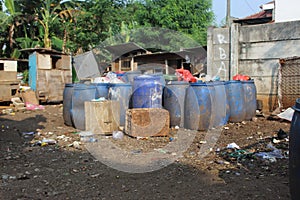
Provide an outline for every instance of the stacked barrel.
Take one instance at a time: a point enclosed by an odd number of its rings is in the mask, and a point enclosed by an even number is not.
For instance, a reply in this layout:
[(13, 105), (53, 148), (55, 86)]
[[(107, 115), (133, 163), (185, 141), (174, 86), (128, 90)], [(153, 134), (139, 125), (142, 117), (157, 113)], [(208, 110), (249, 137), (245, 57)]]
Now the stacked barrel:
[(133, 108), (161, 108), (165, 109), (169, 112), (170, 120), (170, 126), (175, 126), (195, 130), (206, 130), (222, 126), (230, 122), (239, 122), (250, 119), (255, 116), (256, 110), (256, 88), (253, 80), (245, 81), (224, 81), (202, 82), (190, 83), (183, 81), (165, 81), (164, 75), (142, 75), (139, 73), (130, 73), (130, 79), (126, 78), (127, 82), (123, 83), (99, 83), (85, 84), (81, 83), (71, 84), (66, 84), (64, 92), (63, 113), (65, 124), (81, 130), (85, 130), (85, 119), (84, 102), (99, 98), (118, 101), (120, 105), (120, 116), (117, 116), (121, 126), (125, 126), (126, 110)]

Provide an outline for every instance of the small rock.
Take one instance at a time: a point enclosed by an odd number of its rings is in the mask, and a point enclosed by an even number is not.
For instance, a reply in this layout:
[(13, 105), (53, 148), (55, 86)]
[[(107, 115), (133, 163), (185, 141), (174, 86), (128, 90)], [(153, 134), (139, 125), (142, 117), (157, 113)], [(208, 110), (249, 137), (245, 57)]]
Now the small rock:
[(94, 174), (90, 176), (93, 178), (95, 178), (101, 175), (99, 174)]
[(259, 121), (258, 120), (258, 118), (256, 117), (252, 117), (252, 121), (255, 122)]
[(10, 176), (6, 174), (2, 175), (1, 179), (2, 177), (2, 180), (6, 180), (9, 179)]

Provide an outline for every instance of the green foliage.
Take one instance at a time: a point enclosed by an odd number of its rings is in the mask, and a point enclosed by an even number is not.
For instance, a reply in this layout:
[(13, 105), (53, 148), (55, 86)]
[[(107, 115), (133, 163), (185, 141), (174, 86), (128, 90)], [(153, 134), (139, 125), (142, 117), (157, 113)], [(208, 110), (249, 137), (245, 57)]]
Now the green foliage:
[[(18, 56), (21, 58), (28, 58), (27, 53), (16, 51), (25, 48), (44, 47), (53, 48), (57, 50), (76, 54), (76, 53), (90, 50), (97, 46), (104, 41), (108, 44), (117, 44), (132, 41), (136, 42), (142, 46), (151, 46), (151, 41), (156, 41), (153, 46), (153, 49), (178, 50), (180, 45), (185, 44), (185, 48), (195, 46), (194, 42), (198, 42), (202, 45), (206, 45), (206, 28), (213, 23), (213, 14), (211, 10), (212, 5), (211, 0), (128, 0), (87, 0), (83, 1), (69, 0), (62, 3), (58, 0), (4, 0), (7, 10), (5, 13), (0, 11), (0, 57)], [(6, 46), (5, 51), (1, 52), (2, 46)], [(159, 31), (155, 28), (163, 28), (165, 31)], [(155, 27), (153, 29), (149, 30), (150, 27)]]

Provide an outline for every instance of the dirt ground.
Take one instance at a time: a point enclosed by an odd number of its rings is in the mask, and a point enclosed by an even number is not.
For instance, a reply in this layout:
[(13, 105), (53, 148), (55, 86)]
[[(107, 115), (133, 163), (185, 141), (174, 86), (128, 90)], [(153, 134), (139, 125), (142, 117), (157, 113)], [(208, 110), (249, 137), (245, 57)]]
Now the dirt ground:
[[(62, 105), (45, 105), (45, 110), (19, 111), (12, 114), (0, 114), (0, 199), (6, 200), (11, 199), (123, 199), (241, 199), (290, 199), (289, 188), (288, 153), (288, 138), (281, 139), (277, 137), (280, 129), (288, 133), (290, 128), (290, 122), (268, 116), (258, 115), (253, 120), (240, 123), (230, 123), (223, 127), (221, 134), (217, 139), (216, 143), (203, 159), (199, 153), (199, 149), (206, 144), (205, 132), (198, 132), (192, 143), (186, 152), (173, 163), (161, 169), (145, 173), (127, 173), (109, 167), (98, 160), (86, 149), (84, 143), (79, 144), (80, 138), (77, 130), (64, 124), (62, 113)], [(149, 138), (145, 140), (138, 140), (125, 135), (122, 140), (113, 140), (109, 135), (105, 138), (111, 140), (121, 148), (129, 149), (137, 155), (158, 148), (162, 154), (167, 153), (163, 151), (163, 146), (176, 140), (176, 131), (171, 137)], [(255, 153), (264, 152), (269, 153), (273, 151), (272, 147), (279, 151), (283, 158), (260, 157)], [(53, 144), (39, 143), (42, 138), (53, 139), (58, 143)], [(235, 142), (241, 149), (228, 149), (227, 145)], [(35, 133), (32, 137), (30, 132)]]

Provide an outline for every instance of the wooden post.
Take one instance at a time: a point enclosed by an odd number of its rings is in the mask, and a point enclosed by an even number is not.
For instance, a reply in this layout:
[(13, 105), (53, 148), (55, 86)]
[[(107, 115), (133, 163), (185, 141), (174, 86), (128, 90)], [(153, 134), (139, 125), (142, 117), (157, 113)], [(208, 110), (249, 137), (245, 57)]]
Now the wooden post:
[(214, 65), (213, 67), (214, 60), (213, 45), (213, 37), (214, 27), (210, 26), (209, 28), (208, 26), (207, 37), (207, 71), (206, 73), (210, 75), (214, 74), (213, 73), (213, 69)]
[(234, 23), (231, 25), (230, 36), (230, 62), (229, 79), (231, 80), (233, 76), (239, 73), (239, 30), (240, 26), (238, 23)]
[(167, 74), (169, 74), (169, 71), (168, 60), (165, 60), (166, 75)]

